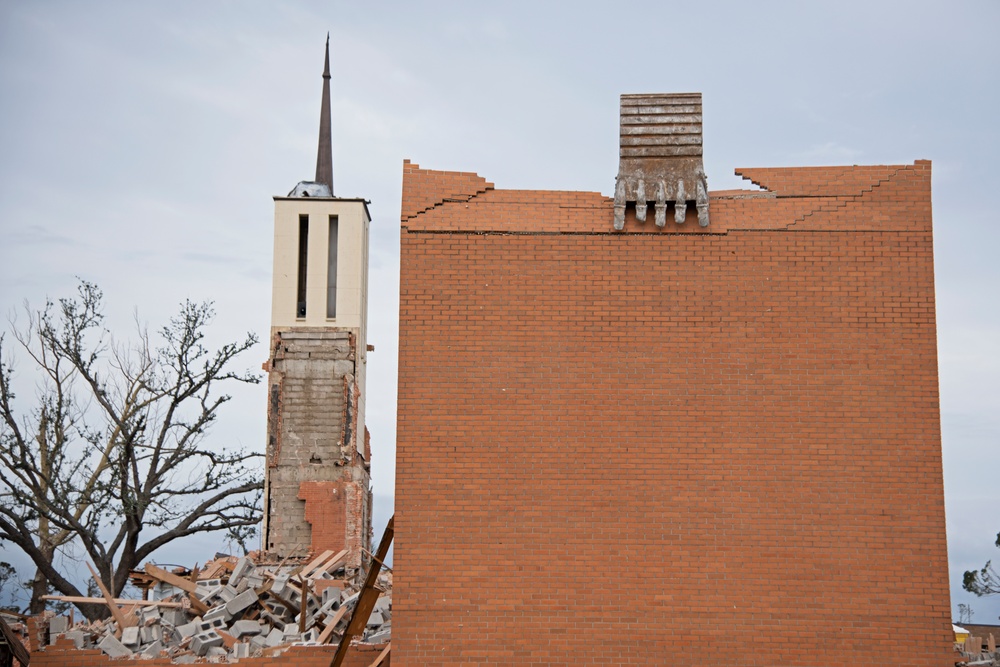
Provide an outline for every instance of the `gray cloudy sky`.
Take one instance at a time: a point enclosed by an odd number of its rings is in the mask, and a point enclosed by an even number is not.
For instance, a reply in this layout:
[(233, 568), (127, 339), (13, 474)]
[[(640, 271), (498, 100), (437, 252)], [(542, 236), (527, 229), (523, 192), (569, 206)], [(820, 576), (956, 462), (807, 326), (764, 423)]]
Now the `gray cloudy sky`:
[[(24, 301), (69, 295), (79, 275), (104, 287), (114, 328), (130, 328), (134, 307), (151, 326), (161, 324), (184, 298), (216, 300), (218, 316), (214, 331), (220, 341), (250, 329), (266, 336), (269, 324), (273, 195), (283, 195), (314, 171), (324, 34), (332, 32), (335, 186), (337, 194), (372, 199), (370, 338), (377, 348), (370, 361), (369, 419), (380, 524), (389, 516), (393, 483), (400, 183), (404, 157), (429, 168), (475, 171), (503, 188), (594, 190), (611, 195), (617, 164), (618, 95), (624, 92), (703, 92), (706, 168), (713, 190), (740, 186), (735, 167), (934, 162), (935, 245), (945, 477), (953, 601), (972, 604), (977, 622), (997, 622), (1000, 602), (976, 599), (960, 590), (961, 572), (995, 556), (1000, 504), (1000, 407), (998, 223), (993, 205), (1000, 94), (1000, 2), (934, 3), (924, 1), (811, 3), (533, 2), (19, 2), (0, 0), (0, 309), (6, 316)], [(215, 437), (262, 450), (266, 400), (260, 387), (238, 394)], [(268, 354), (262, 345), (245, 363), (255, 368)]]

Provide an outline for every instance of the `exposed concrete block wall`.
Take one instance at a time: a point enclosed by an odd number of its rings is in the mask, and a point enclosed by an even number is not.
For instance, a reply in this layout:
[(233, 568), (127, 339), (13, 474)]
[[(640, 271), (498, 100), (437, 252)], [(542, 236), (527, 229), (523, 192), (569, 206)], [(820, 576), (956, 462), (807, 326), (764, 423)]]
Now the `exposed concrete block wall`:
[(272, 357), (269, 365), (267, 529), (264, 548), (282, 555), (304, 555), (330, 549), (350, 548), (348, 568), (357, 569), (367, 560), (361, 549), (370, 550), (371, 499), (369, 466), (354, 443), (365, 435), (359, 418), (358, 353), (355, 333), (324, 328), (302, 328), (273, 332)]
[(394, 576), (393, 656), (397, 665), (490, 664), (604, 665), (700, 664), (707, 656), (746, 665), (879, 665), (890, 655), (909, 665), (953, 665), (939, 422), (929, 162), (905, 166), (741, 171), (766, 190), (712, 193), (710, 227), (669, 222), (663, 230), (638, 223), (630, 209), (623, 232), (614, 232), (612, 201), (596, 193), (497, 190), (476, 175), (432, 172), (404, 164)]

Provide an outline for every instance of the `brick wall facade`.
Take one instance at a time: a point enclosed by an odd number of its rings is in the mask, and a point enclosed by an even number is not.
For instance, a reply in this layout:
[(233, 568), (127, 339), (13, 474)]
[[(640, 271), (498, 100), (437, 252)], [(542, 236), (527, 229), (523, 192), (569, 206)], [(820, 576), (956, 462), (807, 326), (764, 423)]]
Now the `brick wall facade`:
[(370, 550), (370, 530), (371, 502), (369, 464), (357, 450), (354, 431), (359, 428), (356, 341), (355, 334), (330, 328), (298, 329), (273, 333), (272, 357), (269, 363), (267, 530), (264, 548), (285, 556), (315, 554), (327, 549), (349, 549), (348, 570), (358, 570), (367, 560), (361, 549)]
[(474, 174), (428, 171), (406, 162), (403, 180), (393, 653), (396, 665), (491, 664), (601, 665), (700, 664), (709, 656), (744, 665), (875, 665), (902, 654), (907, 665), (953, 665), (939, 425), (929, 162), (909, 166), (741, 170), (765, 191), (712, 193), (710, 227), (669, 222), (663, 231), (628, 214), (623, 233), (612, 230), (612, 201), (594, 192), (500, 191)]

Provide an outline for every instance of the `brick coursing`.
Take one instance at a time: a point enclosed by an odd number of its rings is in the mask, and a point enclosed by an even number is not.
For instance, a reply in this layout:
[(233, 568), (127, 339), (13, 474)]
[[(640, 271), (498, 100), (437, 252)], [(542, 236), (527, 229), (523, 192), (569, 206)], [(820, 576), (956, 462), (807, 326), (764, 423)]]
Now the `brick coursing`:
[[(370, 549), (369, 519), (371, 508), (370, 479), (367, 463), (357, 451), (358, 425), (355, 336), (349, 331), (304, 328), (275, 332), (269, 369), (268, 448), (268, 522), (264, 548), (282, 555), (303, 555), (333, 549), (350, 548), (348, 569), (357, 571), (367, 561), (361, 549)], [(334, 488), (344, 497), (337, 506), (344, 516), (334, 516), (331, 509), (323, 506), (333, 495)]]
[(941, 466), (929, 162), (906, 166), (741, 170), (768, 191), (712, 194), (710, 226), (638, 224), (630, 211), (623, 232), (612, 231), (612, 201), (596, 193), (486, 190), (452, 203), (423, 190), (418, 199), (441, 202), (414, 215), (415, 189), (448, 179), (406, 164), (403, 181), (393, 653), (397, 665), (492, 664), (600, 665), (701, 664), (708, 654), (745, 665), (880, 665), (892, 654), (910, 665), (953, 665)]

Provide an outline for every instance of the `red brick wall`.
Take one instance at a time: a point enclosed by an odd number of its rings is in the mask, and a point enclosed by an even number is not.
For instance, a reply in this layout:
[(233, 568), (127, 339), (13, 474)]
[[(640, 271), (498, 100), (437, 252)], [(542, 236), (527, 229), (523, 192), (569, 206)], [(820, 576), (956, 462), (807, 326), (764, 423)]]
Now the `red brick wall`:
[(953, 665), (940, 453), (929, 162), (911, 166), (743, 171), (772, 191), (714, 196), (709, 227), (639, 225), (630, 213), (624, 233), (613, 233), (611, 200), (594, 193), (499, 191), (475, 176), (404, 167), (393, 630), (396, 665), (478, 664), (631, 665), (702, 663), (710, 656), (744, 665), (874, 665), (899, 654), (907, 665)]

